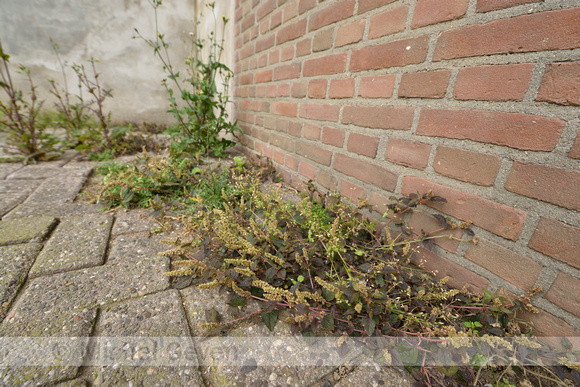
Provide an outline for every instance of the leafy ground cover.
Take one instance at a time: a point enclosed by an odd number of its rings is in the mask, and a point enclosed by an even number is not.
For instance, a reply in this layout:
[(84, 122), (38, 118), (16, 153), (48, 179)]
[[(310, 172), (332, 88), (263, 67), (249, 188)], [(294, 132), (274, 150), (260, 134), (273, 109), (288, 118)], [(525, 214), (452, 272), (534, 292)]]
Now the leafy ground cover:
[[(431, 194), (390, 199), (388, 212), (376, 221), (361, 215), (367, 204), (363, 202), (354, 207), (336, 194), (321, 192), (308, 182), (309, 191), (300, 198), (287, 199), (271, 164), (260, 160), (238, 158), (212, 167), (195, 157), (153, 156), (145, 155), (133, 165), (104, 164), (99, 170), (104, 176), (104, 186), (100, 191), (99, 201), (108, 207), (154, 207), (161, 213), (168, 208), (174, 209), (171, 219), (182, 223), (188, 231), (188, 240), (173, 241), (173, 248), (164, 253), (173, 258), (173, 270), (166, 274), (177, 278), (194, 277), (199, 288), (217, 288), (227, 292), (229, 306), (242, 306), (250, 300), (259, 301), (260, 310), (233, 321), (222, 321), (218, 313), (207, 312), (208, 320), (204, 327), (218, 333), (221, 328), (248, 318), (264, 324), (272, 330), (280, 320), (289, 323), (293, 333), (305, 336), (334, 336), (372, 338), (395, 337), (413, 337), (428, 345), (435, 345), (441, 337), (468, 338), (504, 338), (529, 336), (530, 327), (517, 319), (522, 309), (533, 310), (530, 301), (537, 289), (513, 301), (486, 291), (473, 295), (466, 289), (450, 289), (444, 279), (437, 279), (411, 263), (415, 247), (438, 238), (441, 230), (458, 227), (464, 230), (464, 240), (477, 243), (468, 223), (457, 224), (437, 215), (442, 228), (431, 233), (411, 234), (405, 224), (405, 219), (415, 208), (428, 202), (446, 200)], [(522, 385), (566, 385), (563, 379), (579, 375), (558, 367), (491, 367), (487, 353), (502, 353), (499, 342), (489, 339), (484, 348), (464, 350), (471, 367), (421, 366), (421, 353), (417, 348), (407, 347), (387, 351), (379, 345), (369, 346), (369, 355), (384, 361), (395, 358), (416, 365), (407, 367), (417, 379), (417, 385), (481, 385), (488, 383), (499, 386)], [(525, 344), (525, 354), (554, 359), (574, 353), (554, 353)]]

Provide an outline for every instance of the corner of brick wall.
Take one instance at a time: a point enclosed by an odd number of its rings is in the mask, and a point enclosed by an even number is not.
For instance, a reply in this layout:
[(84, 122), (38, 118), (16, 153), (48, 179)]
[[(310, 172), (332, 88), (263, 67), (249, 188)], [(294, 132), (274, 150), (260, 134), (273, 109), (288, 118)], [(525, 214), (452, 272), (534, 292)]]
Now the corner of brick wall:
[(298, 187), (307, 179), (354, 200), (368, 198), (379, 212), (391, 195), (430, 191), (449, 200), (418, 211), (408, 222), (415, 230), (434, 229), (432, 214), (439, 213), (457, 221), (472, 221), (480, 243), (446, 241), (418, 253), (428, 269), (436, 269), (458, 288), (466, 283), (474, 290), (485, 288), (519, 295), (536, 286), (544, 288), (534, 303), (542, 312), (531, 317), (540, 335), (580, 335), (580, 77), (580, 8), (574, 0), (554, 2), (509, 0), (236, 0), (235, 23), (235, 114), (245, 133), (242, 144), (252, 153), (270, 157), (287, 181)]

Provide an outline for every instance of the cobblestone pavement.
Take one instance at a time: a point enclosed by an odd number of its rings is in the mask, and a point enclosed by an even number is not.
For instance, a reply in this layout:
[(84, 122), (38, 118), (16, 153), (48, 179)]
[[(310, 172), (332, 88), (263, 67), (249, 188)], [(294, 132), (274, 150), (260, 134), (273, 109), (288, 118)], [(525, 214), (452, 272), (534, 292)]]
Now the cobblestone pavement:
[(96, 205), (75, 203), (75, 198), (92, 171), (91, 163), (77, 161), (73, 151), (57, 160), (36, 165), (0, 164), (0, 365), (0, 385), (51, 385), (74, 386), (98, 385), (285, 386), (399, 386), (410, 385), (411, 377), (403, 370), (379, 366), (361, 358), (348, 365), (309, 362), (307, 356), (289, 357), (287, 366), (267, 363), (251, 348), (259, 348), (260, 340), (273, 340), (272, 350), (279, 346), (290, 352), (291, 335), (287, 325), (281, 321), (271, 333), (258, 320), (244, 319), (228, 332), (221, 332), (228, 339), (241, 339), (244, 351), (233, 353), (226, 339), (216, 343), (203, 337), (208, 335), (198, 325), (206, 321), (207, 310), (216, 311), (222, 318), (231, 320), (258, 310), (255, 304), (246, 305), (244, 310), (226, 305), (226, 296), (213, 290), (201, 290), (186, 279), (172, 283), (164, 273), (170, 269), (170, 259), (157, 254), (169, 248), (160, 241), (177, 236), (151, 232), (157, 225), (148, 211), (138, 210), (103, 213)]

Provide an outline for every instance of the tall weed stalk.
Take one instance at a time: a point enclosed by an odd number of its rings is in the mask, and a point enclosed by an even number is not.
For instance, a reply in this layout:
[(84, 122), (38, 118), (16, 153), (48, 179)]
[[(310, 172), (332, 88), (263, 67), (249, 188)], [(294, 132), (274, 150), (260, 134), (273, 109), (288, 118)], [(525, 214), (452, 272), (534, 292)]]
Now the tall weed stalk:
[[(218, 40), (215, 30), (218, 24), (215, 15), (215, 2), (206, 4), (214, 18), (214, 31), (210, 32), (207, 44), (208, 50), (207, 58), (203, 58), (203, 52), (206, 42), (196, 33), (190, 33), (192, 43), (191, 54), (185, 61), (187, 75), (182, 77), (179, 71), (172, 64), (169, 53), (169, 45), (165, 39), (165, 35), (160, 32), (158, 16), (158, 9), (163, 3), (159, 0), (153, 0), (153, 6), (155, 14), (155, 39), (147, 39), (135, 28), (137, 35), (133, 38), (140, 38), (153, 48), (154, 55), (160, 60), (167, 75), (162, 82), (169, 95), (169, 111), (178, 123), (168, 130), (174, 140), (171, 150), (174, 155), (184, 152), (223, 157), (227, 149), (236, 143), (224, 137), (232, 136), (237, 139), (236, 135), (242, 132), (236, 122), (230, 122), (226, 108), (229, 101), (228, 86), (233, 75), (230, 69), (221, 62), (224, 41), (223, 32), (229, 20), (225, 16), (221, 17), (223, 24), (222, 38)], [(220, 80), (223, 87), (222, 92), (217, 88)]]

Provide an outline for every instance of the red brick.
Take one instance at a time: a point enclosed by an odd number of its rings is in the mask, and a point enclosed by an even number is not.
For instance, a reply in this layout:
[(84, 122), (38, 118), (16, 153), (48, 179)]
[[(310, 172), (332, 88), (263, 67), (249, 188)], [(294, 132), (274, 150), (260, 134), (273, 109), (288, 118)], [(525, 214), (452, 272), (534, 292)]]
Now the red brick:
[(477, 12), (486, 12), (494, 10), (502, 9), (507, 8), (518, 5), (535, 2), (538, 0), (478, 0), (476, 8)]
[(580, 47), (580, 7), (570, 9), (544, 12), (493, 21), (488, 23), (461, 27), (443, 32), (438, 39), (433, 58), (434, 61), (445, 59), (508, 53), (529, 52), (549, 50), (562, 50)]
[(288, 46), (287, 46), (282, 49), (281, 48), (280, 61), (282, 62), (290, 60), (294, 58), (295, 47), (292, 45)]
[(468, 139), (480, 142), (496, 144), (524, 150), (545, 151), (550, 151), (555, 148), (565, 124), (562, 120), (527, 114), (496, 112), (490, 111), (464, 110), (426, 109), (422, 111), (416, 133), (422, 135), (461, 139)]
[(282, 12), (281, 10), (271, 15), (271, 19), (270, 17), (270, 30), (272, 30), (282, 24)]
[(241, 23), (241, 30), (242, 32), (246, 30), (255, 24), (255, 14), (251, 13), (253, 14), (250, 14), (243, 19)]
[(273, 72), (270, 68), (269, 70), (260, 71), (255, 73), (254, 83), (260, 83), (269, 82), (272, 80), (272, 76)]
[(355, 85), (354, 78), (348, 78), (344, 79), (332, 79), (330, 83), (329, 92), (329, 98), (333, 99), (338, 98), (352, 98), (354, 95), (354, 91)]
[(418, 0), (415, 9), (411, 25), (411, 28), (417, 28), (446, 21), (457, 19), (465, 15), (469, 0)]
[(295, 64), (290, 64), (277, 67), (274, 70), (274, 80), (279, 80), (296, 78), (300, 77), (301, 63), (293, 63)]
[(316, 180), (316, 173), (317, 169), (315, 166), (304, 161), (302, 161), (301, 163), (300, 161), (299, 172), (300, 174), (311, 180)]
[(544, 297), (548, 300), (576, 316), (580, 316), (580, 279), (577, 278), (565, 273), (560, 273)]
[(341, 0), (333, 4), (332, 4), (317, 12), (310, 17), (309, 31), (313, 31), (320, 28), (347, 18), (353, 15), (354, 12), (355, 0)]
[(385, 159), (398, 164), (422, 170), (427, 166), (431, 149), (430, 145), (413, 142), (394, 138), (390, 138), (386, 146)]
[(275, 98), (277, 93), (277, 85), (273, 84), (269, 85), (268, 84), (267, 91), (267, 97), (271, 98)]
[(239, 78), (239, 84), (241, 85), (252, 84), (253, 82), (253, 74), (251, 73), (245, 73), (247, 74), (242, 74)]
[(271, 133), (270, 138), (270, 144), (285, 150), (289, 152), (294, 152), (295, 146), (294, 142), (292, 139), (282, 135), (275, 133)]
[(304, 63), (303, 76), (307, 77), (321, 75), (335, 74), (344, 72), (346, 68), (347, 57), (348, 53), (342, 53), (340, 54), (330, 55), (318, 58), (307, 60)]
[(271, 104), (272, 113), (274, 114), (286, 116), (291, 117), (296, 117), (298, 110), (298, 104), (294, 102), (282, 102), (276, 101)]
[(568, 157), (576, 159), (580, 159), (580, 133), (579, 133), (576, 138), (575, 142), (572, 147), (568, 155)]
[(540, 309), (538, 314), (525, 311), (518, 313), (518, 317), (520, 317), (525, 321), (533, 322), (533, 331), (534, 335), (540, 338), (539, 341), (546, 343), (556, 348), (562, 349), (561, 342), (561, 337), (576, 337), (580, 336), (580, 330), (575, 329), (561, 319), (554, 316)]
[(379, 194), (375, 192), (371, 192), (369, 199), (369, 205), (371, 205), (373, 211), (377, 212), (380, 216), (384, 215), (389, 218), (391, 218), (391, 211), (388, 215), (389, 210), (387, 207), (388, 204), (393, 203), (393, 201), (388, 199), (386, 196)]
[(528, 244), (529, 247), (546, 255), (580, 269), (580, 228), (568, 225), (564, 223), (551, 219), (542, 217)]
[(324, 127), (322, 134), (322, 142), (325, 144), (332, 145), (341, 148), (343, 147), (345, 138), (345, 131), (341, 129), (331, 128), (333, 127)]
[(422, 63), (425, 59), (427, 54), (429, 38), (427, 35), (415, 38), (408, 39), (372, 46), (366, 47), (353, 51), (351, 55), (350, 71), (355, 72), (366, 70), (387, 68)]
[(516, 161), (513, 165), (509, 176), (505, 184), (505, 188), (510, 191), (523, 195), (558, 205), (559, 206), (575, 210), (580, 212), (580, 171), (569, 169), (555, 167), (547, 165), (524, 163)]
[(414, 255), (413, 262), (424, 269), (434, 273), (437, 278), (449, 277), (447, 284), (453, 288), (462, 289), (467, 283), (469, 291), (476, 293), (480, 292), (489, 286), (489, 281), (482, 277), (455, 263), (420, 246), (418, 246)]
[(376, 157), (377, 150), (379, 142), (379, 138), (360, 134), (356, 133), (350, 133), (347, 144), (347, 150), (352, 152), (372, 158)]
[(268, 142), (270, 138), (269, 132), (260, 128), (256, 127), (255, 126), (252, 130), (252, 136), (259, 140), (264, 142)]
[(311, 38), (307, 38), (300, 41), (296, 44), (296, 57), (300, 57), (302, 56), (309, 55), (311, 52), (311, 43), (312, 39)]
[(272, 159), (272, 153), (273, 149), (271, 147), (266, 144), (264, 144), (262, 154), (266, 157), (270, 159)]
[(359, 96), (366, 98), (391, 98), (393, 94), (394, 86), (396, 78), (395, 74), (386, 75), (370, 76), (361, 78), (359, 90)]
[(294, 98), (304, 98), (307, 94), (308, 86), (306, 82), (295, 82), (292, 84), (291, 95)]
[(258, 63), (260, 68), (267, 66), (268, 62), (268, 55), (266, 54), (259, 56), (259, 60)]
[(376, 8), (395, 2), (397, 0), (359, 0), (359, 4), (358, 13), (361, 14)]
[(382, 12), (371, 17), (369, 30), (368, 39), (373, 39), (403, 31), (405, 30), (405, 28), (409, 6), (404, 5), (399, 7)]
[(410, 130), (414, 113), (414, 109), (410, 107), (397, 107), (383, 106), (377, 107), (355, 106), (345, 106), (343, 113), (342, 120), (342, 124), (352, 124), (363, 127), (389, 129)]
[(533, 287), (542, 269), (541, 265), (531, 259), (521, 255), (494, 243), (480, 239), (477, 244), (471, 244), (465, 254), (466, 258), (486, 269), (503, 279), (520, 288), (526, 290)]
[(339, 187), (339, 192), (341, 196), (348, 198), (354, 201), (364, 200), (367, 197), (367, 193), (365, 189), (357, 185), (345, 180), (341, 180)]
[(427, 205), (449, 215), (464, 221), (471, 221), (475, 225), (502, 237), (513, 240), (517, 239), (522, 229), (526, 216), (524, 211), (494, 202), (474, 195), (450, 188), (416, 177), (406, 176), (403, 181), (402, 193), (406, 195), (413, 193), (418, 193), (423, 194), (431, 190), (434, 194), (442, 197), (446, 199), (447, 203), (436, 202)]
[(319, 170), (317, 182), (324, 187), (330, 191), (336, 191), (337, 189), (337, 180), (334, 176), (329, 173), (325, 171), (321, 170), (320, 172)]
[(362, 19), (343, 26), (339, 26), (336, 37), (335, 47), (340, 47), (349, 44), (355, 43), (361, 41), (363, 37), (366, 21), (366, 19)]
[(258, 8), (256, 12), (257, 20), (260, 20), (273, 11), (276, 7), (276, 0), (268, 0), (262, 5)]
[(317, 79), (315, 80), (311, 80), (308, 85), (308, 95), (310, 98), (314, 98), (321, 99), (326, 97), (327, 83), (327, 81), (322, 79)]
[(340, 108), (339, 106), (326, 104), (312, 104), (309, 103), (305, 104), (301, 104), (300, 115), (301, 118), (311, 119), (315, 120), (324, 121), (332, 121), (337, 122), (338, 120)]
[(398, 97), (436, 98), (444, 98), (451, 73), (451, 70), (440, 70), (439, 71), (412, 73), (407, 73), (402, 75), (398, 93)]
[(242, 19), (244, 13), (244, 9), (241, 7), (237, 9), (235, 13), (235, 20), (236, 22)]
[(289, 134), (295, 137), (301, 137), (302, 125), (302, 123), (298, 122), (289, 122), (288, 127), (288, 134)]
[(337, 171), (353, 177), (361, 181), (374, 185), (379, 188), (393, 193), (397, 185), (398, 175), (397, 174), (379, 166), (364, 161), (339, 154), (336, 154), (334, 162), (334, 169)]
[(301, 14), (315, 7), (316, 5), (316, 0), (300, 0), (299, 9), (299, 14)]
[(272, 65), (276, 64), (279, 62), (280, 52), (279, 50), (273, 50), (268, 53), (269, 58), (269, 64)]
[(272, 47), (275, 45), (275, 34), (271, 34), (267, 36), (256, 41), (255, 50), (256, 53), (263, 51)]
[(286, 22), (297, 16), (298, 16), (299, 3), (299, 0), (292, 0), (294, 1), (289, 1), (287, 5), (284, 8), (283, 22), (285, 23)]
[(323, 51), (331, 48), (333, 44), (334, 36), (334, 28), (330, 28), (316, 34), (313, 39), (312, 44), (312, 52), (318, 52)]
[(276, 96), (279, 97), (289, 97), (290, 95), (290, 84), (288, 83), (281, 83), (283, 84), (279, 84), (277, 88), (277, 92)]
[(484, 186), (493, 186), (501, 165), (502, 159), (497, 156), (443, 146), (439, 146), (433, 162), (433, 167), (436, 172), (440, 174), (460, 180)]
[(306, 31), (306, 23), (307, 23), (306, 19), (302, 19), (289, 25), (282, 28), (277, 32), (276, 39), (276, 44), (279, 45), (288, 41), (296, 39), (304, 35)]
[(288, 120), (281, 118), (277, 118), (276, 121), (276, 125), (275, 129), (280, 132), (286, 133), (287, 132), (288, 124)]
[(296, 153), (313, 161), (326, 166), (329, 166), (331, 162), (333, 152), (327, 150), (315, 145), (301, 141), (296, 141), (295, 151)]
[(273, 152), (273, 156), (272, 158), (276, 163), (284, 165), (284, 153), (274, 149)]
[(568, 63), (554, 63), (547, 65), (538, 95), (536, 100), (550, 102), (562, 105), (571, 105), (580, 106), (580, 61)]
[(431, 239), (434, 244), (452, 253), (456, 252), (460, 242), (458, 239), (462, 238), (463, 231), (459, 229), (449, 230), (441, 230), (441, 226), (437, 220), (431, 215), (418, 211), (413, 211), (409, 219), (408, 226), (416, 235), (420, 235), (426, 233), (438, 238)]
[(530, 83), (534, 63), (525, 63), (527, 64), (480, 66), (460, 69), (455, 85), (454, 96), (457, 99), (504, 101), (522, 101)]
[(285, 165), (289, 168), (294, 171), (297, 171), (298, 169), (298, 159), (295, 157), (291, 155), (287, 154), (286, 157)]
[(321, 127), (316, 125), (305, 123), (303, 129), (304, 138), (317, 141), (320, 140), (321, 131)]

